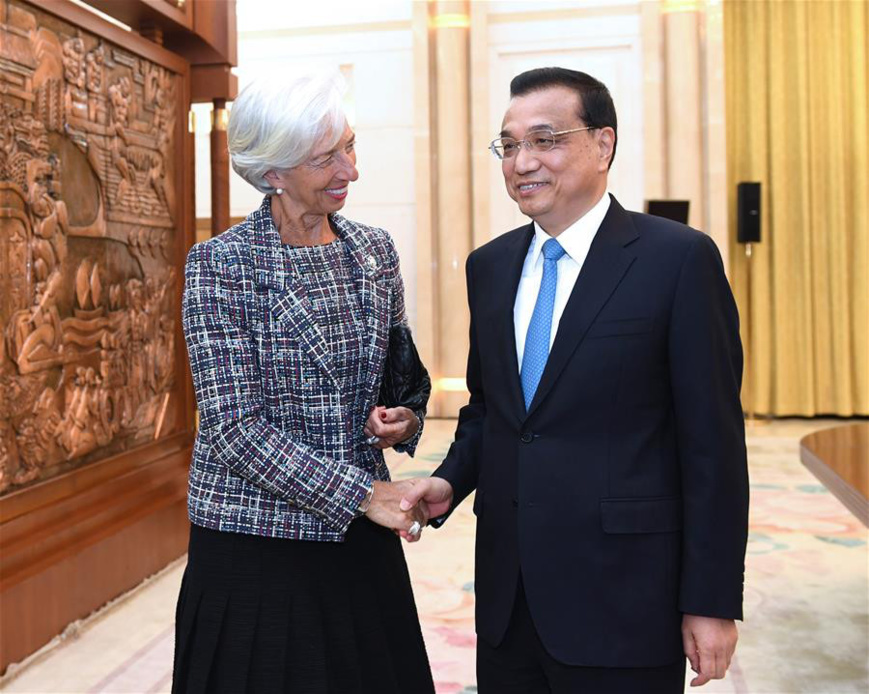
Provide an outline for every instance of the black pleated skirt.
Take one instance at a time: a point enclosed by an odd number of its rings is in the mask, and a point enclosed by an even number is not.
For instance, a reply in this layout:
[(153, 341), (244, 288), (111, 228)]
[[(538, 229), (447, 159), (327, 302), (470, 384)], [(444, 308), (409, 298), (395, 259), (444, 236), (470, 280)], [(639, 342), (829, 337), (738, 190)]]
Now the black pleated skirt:
[(434, 687), (400, 540), (390, 531), (361, 518), (351, 524), (344, 543), (287, 540), (215, 531), (192, 525), (188, 559), (177, 606), (173, 693), (299, 694), (433, 694)]

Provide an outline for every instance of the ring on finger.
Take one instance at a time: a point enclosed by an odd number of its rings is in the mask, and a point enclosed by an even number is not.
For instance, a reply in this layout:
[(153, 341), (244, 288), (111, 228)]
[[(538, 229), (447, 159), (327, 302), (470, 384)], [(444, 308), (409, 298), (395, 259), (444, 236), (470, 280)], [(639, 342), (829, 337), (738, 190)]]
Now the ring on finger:
[(408, 534), (415, 537), (420, 534), (421, 530), (421, 525), (419, 521), (414, 521), (408, 531)]
[(373, 435), (365, 439), (366, 444), (370, 445), (374, 445), (380, 441), (380, 437), (376, 435)]

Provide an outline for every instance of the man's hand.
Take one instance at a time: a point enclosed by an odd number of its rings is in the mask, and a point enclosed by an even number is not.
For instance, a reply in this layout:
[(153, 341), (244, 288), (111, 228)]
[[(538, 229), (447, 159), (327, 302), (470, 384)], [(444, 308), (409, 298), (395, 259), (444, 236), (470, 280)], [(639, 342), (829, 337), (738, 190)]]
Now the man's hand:
[[(419, 506), (425, 507), (429, 517), (437, 517), (446, 513), (451, 507), (453, 496), (453, 489), (449, 482), (443, 479), (434, 477), (418, 478), (405, 481), (410, 483), (400, 502), (400, 510), (409, 511)], [(419, 535), (406, 537), (408, 541), (413, 542), (419, 539)]]
[(404, 509), (400, 507), (403, 497), (411, 491), (411, 485), (406, 481), (393, 483), (389, 482), (375, 481), (371, 501), (365, 515), (373, 522), (391, 529), (404, 538), (412, 542), (420, 538), (421, 530), (414, 535), (410, 535), (408, 531), (415, 522), (419, 523), (420, 528), (424, 528), (430, 516), (427, 506), (424, 502), (412, 508)]
[(682, 622), (682, 633), (684, 650), (693, 670), (697, 675), (690, 683), (691, 687), (702, 686), (712, 679), (723, 679), (730, 664), (735, 650), (738, 637), (737, 628), (734, 620), (684, 614)]
[(419, 428), (419, 421), (413, 411), (405, 407), (387, 408), (377, 405), (370, 413), (363, 430), (366, 438), (377, 437), (378, 440), (371, 444), (375, 448), (385, 449), (407, 440), (414, 436)]

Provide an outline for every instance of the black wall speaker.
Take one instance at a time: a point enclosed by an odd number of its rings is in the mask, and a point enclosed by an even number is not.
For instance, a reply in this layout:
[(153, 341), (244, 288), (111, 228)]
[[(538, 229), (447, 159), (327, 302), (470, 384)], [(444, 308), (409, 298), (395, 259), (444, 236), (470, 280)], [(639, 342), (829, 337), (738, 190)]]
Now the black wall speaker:
[(761, 217), (760, 213), (761, 195), (761, 182), (742, 182), (737, 184), (737, 242), (742, 243), (759, 243), (761, 239)]

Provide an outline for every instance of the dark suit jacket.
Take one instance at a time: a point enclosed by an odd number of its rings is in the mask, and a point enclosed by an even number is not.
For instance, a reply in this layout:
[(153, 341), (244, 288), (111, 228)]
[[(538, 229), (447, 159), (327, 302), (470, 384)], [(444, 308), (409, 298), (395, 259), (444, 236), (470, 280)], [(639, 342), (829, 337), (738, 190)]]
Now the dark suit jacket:
[(708, 236), (671, 221), (626, 211), (613, 199), (574, 287), (533, 402), (525, 413), (514, 339), (513, 306), (523, 262), (534, 231), (530, 224), (495, 239), (472, 253), (466, 267), (471, 321), (467, 382), (471, 400), (461, 411), (454, 444), (435, 474), (451, 482), (457, 504), (475, 489), (477, 635), (496, 646), (502, 639), (510, 617), (520, 571), (534, 623), (550, 655), (567, 664), (608, 667), (648, 667), (673, 663), (683, 655), (680, 627), (682, 613), (740, 619), (748, 511), (748, 481), (740, 391), (742, 360), (737, 311), (715, 243)]

